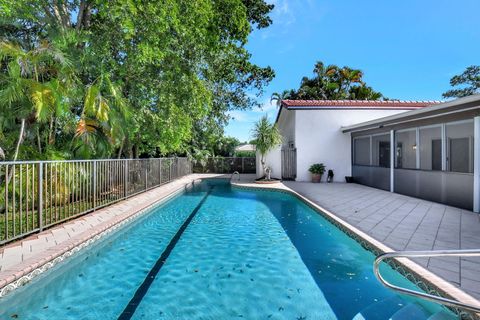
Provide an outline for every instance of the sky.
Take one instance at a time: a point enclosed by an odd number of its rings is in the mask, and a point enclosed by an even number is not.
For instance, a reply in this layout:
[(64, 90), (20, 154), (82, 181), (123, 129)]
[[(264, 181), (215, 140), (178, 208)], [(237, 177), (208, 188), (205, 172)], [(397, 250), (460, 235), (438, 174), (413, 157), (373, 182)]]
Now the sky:
[(226, 135), (236, 137), (241, 141), (250, 141), (253, 124), (265, 113), (273, 122), (278, 109), (269, 102), (272, 92), (281, 92), (286, 89), (298, 89), (302, 76), (312, 76), (313, 67), (316, 61), (363, 70), (366, 83), (389, 98), (408, 100), (442, 100), (441, 94), (449, 89), (449, 81), (451, 77), (462, 72), (467, 66), (480, 64), (480, 0), (268, 0), (276, 6), (271, 14), (273, 24), (268, 28), (254, 31), (250, 36), (247, 46), (252, 55), (252, 62), (262, 66), (271, 66), (277, 75), (266, 88), (263, 96), (259, 98), (263, 108), (246, 111), (231, 111), (232, 119), (225, 130)]

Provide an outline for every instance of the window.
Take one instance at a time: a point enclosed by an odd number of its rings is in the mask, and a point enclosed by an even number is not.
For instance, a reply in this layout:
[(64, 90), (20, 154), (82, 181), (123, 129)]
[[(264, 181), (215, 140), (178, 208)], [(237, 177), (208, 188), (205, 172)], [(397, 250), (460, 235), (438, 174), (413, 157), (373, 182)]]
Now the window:
[(419, 147), (418, 145), (420, 156), (420, 169), (427, 170), (442, 170), (442, 155), (441, 151), (442, 147), (441, 140), (442, 142), (442, 131), (440, 125), (435, 127), (419, 128)]
[(473, 173), (473, 144), (474, 126), (472, 121), (467, 122), (450, 123), (446, 125), (447, 170), (452, 172)]
[(370, 139), (369, 137), (366, 137), (362, 138), (355, 138), (354, 141), (354, 164), (357, 165), (370, 165)]
[(390, 137), (389, 133), (384, 135), (380, 135), (372, 136), (372, 165), (376, 166), (390, 168)]
[(416, 142), (416, 130), (414, 129), (412, 130), (404, 131), (400, 131), (396, 132), (395, 136), (396, 156), (396, 168), (407, 168), (416, 169), (416, 151), (417, 147)]

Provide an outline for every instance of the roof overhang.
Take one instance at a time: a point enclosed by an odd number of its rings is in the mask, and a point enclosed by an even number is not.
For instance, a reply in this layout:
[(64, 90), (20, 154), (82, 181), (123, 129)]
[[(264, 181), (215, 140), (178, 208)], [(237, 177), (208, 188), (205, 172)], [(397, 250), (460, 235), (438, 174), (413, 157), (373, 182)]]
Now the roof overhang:
[(343, 127), (341, 129), (344, 133), (355, 132), (381, 128), (419, 120), (438, 117), (456, 113), (468, 111), (476, 109), (480, 109), (480, 94), (457, 99), (443, 103), (430, 106), (385, 117), (349, 126)]
[(384, 101), (370, 100), (282, 100), (282, 102), (276, 117), (275, 123), (277, 123), (280, 117), (280, 115), (283, 109), (290, 110), (403, 110), (405, 111), (422, 109), (431, 105), (437, 105), (441, 103), (440, 101), (411, 101), (389, 100)]

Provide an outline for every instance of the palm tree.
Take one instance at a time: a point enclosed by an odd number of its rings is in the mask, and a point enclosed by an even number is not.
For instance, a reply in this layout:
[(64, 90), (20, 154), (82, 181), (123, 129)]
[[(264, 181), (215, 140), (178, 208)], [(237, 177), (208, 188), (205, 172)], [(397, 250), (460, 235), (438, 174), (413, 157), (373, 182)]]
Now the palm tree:
[(270, 100), (270, 102), (271, 104), (274, 100), (276, 105), (279, 109), (281, 107), (282, 101), (288, 99), (292, 97), (292, 90), (284, 90), (283, 92), (279, 93), (276, 92), (272, 93)]
[(98, 157), (106, 156), (111, 146), (120, 144), (121, 148), (127, 134), (128, 122), (130, 118), (130, 112), (121, 93), (120, 86), (112, 82), (108, 73), (102, 73), (97, 79), (87, 87), (82, 110), (77, 126), (74, 138), (74, 151), (83, 158)]
[(262, 168), (267, 180), (270, 180), (270, 173), (266, 171), (265, 155), (270, 151), (282, 143), (282, 137), (276, 125), (269, 122), (266, 114), (255, 124), (252, 133), (252, 137), (255, 141), (256, 149), (261, 155), (261, 160)]
[(69, 111), (65, 95), (66, 89), (70, 82), (70, 62), (63, 53), (55, 48), (47, 42), (41, 42), (38, 47), (28, 51), (13, 43), (2, 41), (0, 45), (0, 64), (5, 70), (0, 79), (0, 110), (6, 114), (10, 114), (20, 120), (20, 129), (13, 158), (13, 162), (17, 160), (20, 147), (23, 142), (27, 125), (26, 119), (35, 119), (32, 121), (46, 122), (50, 119), (50, 134), (53, 134), (53, 118), (58, 115)]

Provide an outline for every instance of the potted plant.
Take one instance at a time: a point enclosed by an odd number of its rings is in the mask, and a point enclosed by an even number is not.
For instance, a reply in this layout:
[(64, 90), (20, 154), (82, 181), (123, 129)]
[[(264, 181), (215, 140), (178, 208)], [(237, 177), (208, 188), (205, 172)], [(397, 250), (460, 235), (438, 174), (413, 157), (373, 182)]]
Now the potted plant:
[(309, 169), (309, 170), (312, 174), (312, 182), (317, 183), (319, 183), (321, 180), (322, 176), (325, 171), (325, 165), (322, 163), (316, 163), (318, 164), (313, 164)]

